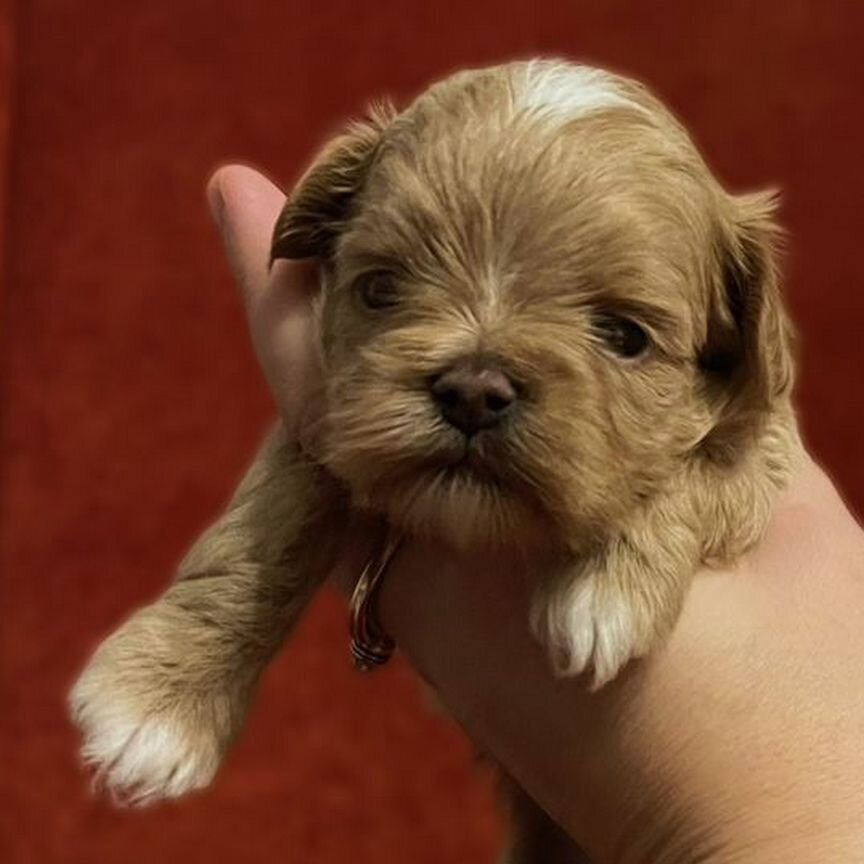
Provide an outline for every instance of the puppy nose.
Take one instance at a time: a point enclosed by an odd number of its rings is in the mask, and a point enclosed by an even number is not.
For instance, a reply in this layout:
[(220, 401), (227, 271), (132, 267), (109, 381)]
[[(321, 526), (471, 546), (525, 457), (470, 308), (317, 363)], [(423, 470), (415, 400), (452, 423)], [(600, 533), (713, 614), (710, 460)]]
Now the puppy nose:
[(465, 434), (470, 435), (497, 425), (518, 397), (512, 381), (502, 372), (494, 367), (463, 362), (456, 365), (430, 380), (430, 390), (445, 420)]

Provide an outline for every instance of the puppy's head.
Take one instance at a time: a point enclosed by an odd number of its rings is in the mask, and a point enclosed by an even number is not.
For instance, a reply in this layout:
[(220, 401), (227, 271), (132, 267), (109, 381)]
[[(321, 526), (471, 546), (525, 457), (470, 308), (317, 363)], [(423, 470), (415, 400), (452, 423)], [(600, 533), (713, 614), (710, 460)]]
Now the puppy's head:
[(693, 459), (710, 459), (733, 467), (791, 384), (787, 334), (774, 272), (770, 196), (730, 197), (718, 186), (677, 121), (640, 85), (598, 70), (546, 60), (457, 74), (431, 88), (401, 114), (383, 107), (329, 143), (295, 189), (275, 227), (273, 257), (322, 259), (324, 276), (320, 331), (327, 378), (327, 414), (320, 430), (320, 457), (352, 490), (359, 504), (381, 510), (406, 527), (445, 535), (456, 542), (529, 543), (564, 537), (570, 543), (604, 532), (671, 481)]

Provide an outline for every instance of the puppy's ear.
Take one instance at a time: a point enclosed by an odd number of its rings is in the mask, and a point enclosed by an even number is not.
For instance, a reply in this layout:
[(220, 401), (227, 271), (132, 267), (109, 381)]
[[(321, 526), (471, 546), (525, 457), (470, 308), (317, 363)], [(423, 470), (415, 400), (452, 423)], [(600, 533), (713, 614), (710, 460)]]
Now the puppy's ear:
[(344, 131), (324, 146), (290, 195), (275, 225), (271, 249), (271, 261), (278, 258), (299, 259), (326, 256), (349, 216), (352, 200), (360, 188), (378, 149), (384, 130), (397, 114), (389, 102), (372, 107), (365, 119), (351, 123)]
[(776, 248), (781, 233), (774, 219), (777, 206), (776, 193), (764, 192), (730, 199), (731, 208), (717, 241), (718, 257), (708, 315), (706, 340), (700, 358), (717, 418), (715, 425), (703, 444), (713, 457), (725, 461), (733, 461), (744, 443), (758, 433), (767, 417), (789, 394), (793, 377), (792, 329), (784, 308), (780, 292)]

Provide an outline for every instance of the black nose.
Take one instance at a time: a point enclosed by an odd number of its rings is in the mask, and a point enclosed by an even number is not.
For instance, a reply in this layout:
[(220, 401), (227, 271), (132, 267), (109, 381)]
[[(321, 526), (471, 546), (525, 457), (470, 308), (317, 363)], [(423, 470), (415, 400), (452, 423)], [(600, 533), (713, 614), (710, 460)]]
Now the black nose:
[(518, 397), (513, 382), (504, 373), (490, 365), (467, 362), (460, 362), (430, 380), (430, 390), (445, 420), (465, 434), (470, 435), (497, 425)]

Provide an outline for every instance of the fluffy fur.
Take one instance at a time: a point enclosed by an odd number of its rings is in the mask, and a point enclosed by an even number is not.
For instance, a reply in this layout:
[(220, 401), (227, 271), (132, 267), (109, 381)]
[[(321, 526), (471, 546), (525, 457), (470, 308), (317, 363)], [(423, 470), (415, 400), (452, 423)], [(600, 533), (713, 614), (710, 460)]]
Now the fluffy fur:
[[(273, 257), (321, 259), (323, 278), (320, 325), (327, 388), (325, 408), (305, 430), (303, 456), (276, 438), (262, 452), (226, 514), (198, 541), (166, 595), (126, 623), (100, 648), (71, 695), (74, 714), (85, 734), (85, 753), (115, 789), (136, 798), (171, 796), (205, 785), (241, 725), (254, 681), (332, 562), (328, 555), (355, 508), (377, 511), (407, 532), (432, 534), (456, 545), (507, 545), (543, 570), (531, 622), (561, 674), (587, 674), (599, 687), (669, 634), (697, 566), (732, 560), (758, 539), (799, 447), (789, 397), (792, 381), (790, 332), (777, 287), (772, 195), (731, 196), (718, 185), (677, 120), (640, 84), (606, 72), (556, 61), (535, 61), (460, 73), (432, 87), (401, 113), (383, 105), (329, 143), (294, 190), (274, 231)], [(503, 373), (518, 395), (502, 423), (468, 437), (445, 421), (428, 383), (458, 362)], [(645, 347), (631, 356), (615, 341), (624, 326), (645, 334)]]

